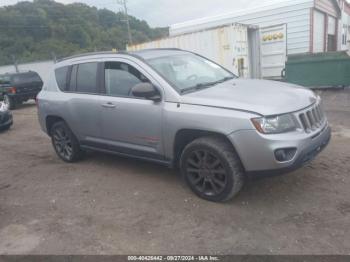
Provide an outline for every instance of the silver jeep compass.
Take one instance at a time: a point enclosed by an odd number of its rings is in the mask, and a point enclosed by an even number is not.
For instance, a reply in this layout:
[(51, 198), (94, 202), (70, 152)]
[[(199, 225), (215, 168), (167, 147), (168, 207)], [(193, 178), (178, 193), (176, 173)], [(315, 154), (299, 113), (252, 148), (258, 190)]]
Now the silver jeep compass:
[(42, 129), (51, 137), (53, 146), (59, 157), (66, 162), (73, 162), (82, 158), (84, 150), (94, 150), (152, 161), (179, 169), (190, 187), (198, 196), (211, 201), (225, 201), (231, 199), (242, 189), (246, 175), (272, 175), (292, 171), (314, 158), (330, 141), (331, 131), (322, 109), (320, 98), (311, 91), (295, 85), (271, 81), (238, 79), (235, 75), (208, 59), (190, 52), (174, 49), (155, 49), (129, 53), (95, 53), (71, 57), (57, 63), (51, 77), (38, 96), (39, 119)]

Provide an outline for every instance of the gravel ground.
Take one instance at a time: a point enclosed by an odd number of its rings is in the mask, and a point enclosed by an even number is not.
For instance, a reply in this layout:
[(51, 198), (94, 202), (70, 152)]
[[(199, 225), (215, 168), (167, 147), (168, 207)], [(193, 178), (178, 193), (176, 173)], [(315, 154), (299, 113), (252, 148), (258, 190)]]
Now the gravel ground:
[(341, 91), (321, 91), (326, 111), (333, 129), (333, 138), (328, 148), (314, 161), (296, 172), (283, 176), (250, 181), (237, 198), (226, 204), (209, 203), (198, 198), (191, 193), (174, 171), (157, 165), (98, 153), (91, 154), (82, 162), (75, 164), (65, 164), (56, 157), (49, 140), (40, 130), (37, 120), (35, 105), (29, 103), (14, 112), (15, 123), (11, 131), (0, 133), (0, 254), (198, 254), (202, 253), (221, 254), (350, 254), (350, 89)]

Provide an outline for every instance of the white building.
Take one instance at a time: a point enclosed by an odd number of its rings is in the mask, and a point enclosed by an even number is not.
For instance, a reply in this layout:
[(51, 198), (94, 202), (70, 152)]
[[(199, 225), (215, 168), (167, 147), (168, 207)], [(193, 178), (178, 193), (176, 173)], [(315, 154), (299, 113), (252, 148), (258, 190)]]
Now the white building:
[(287, 56), (295, 54), (347, 50), (349, 49), (349, 25), (350, 5), (343, 0), (295, 0), (273, 4), (247, 10), (230, 13), (212, 17), (203, 18), (172, 25), (170, 28), (170, 37), (180, 35), (220, 26), (227, 24), (236, 23), (259, 26), (260, 30), (261, 54), (261, 67), (262, 77), (267, 78), (280, 78), (286, 62)]
[(256, 25), (262, 28), (279, 25), (286, 24), (287, 38), (287, 54), (296, 54), (310, 52), (315, 52), (334, 51), (341, 50), (342, 30), (342, 12), (340, 4), (337, 0), (294, 0), (247, 10), (225, 14), (213, 17), (198, 19), (182, 23), (172, 25), (170, 28), (170, 36), (173, 36), (231, 23), (240, 23), (252, 25)]
[(341, 50), (350, 50), (350, 4), (344, 0), (340, 0), (339, 3), (340, 6), (342, 11), (342, 17), (340, 26), (341, 34)]

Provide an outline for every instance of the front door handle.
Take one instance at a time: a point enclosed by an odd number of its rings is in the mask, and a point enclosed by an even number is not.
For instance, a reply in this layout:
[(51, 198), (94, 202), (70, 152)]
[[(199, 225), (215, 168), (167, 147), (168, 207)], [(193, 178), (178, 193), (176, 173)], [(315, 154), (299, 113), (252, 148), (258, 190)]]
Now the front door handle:
[(116, 108), (116, 105), (110, 102), (109, 102), (105, 104), (102, 104), (102, 107), (109, 108)]

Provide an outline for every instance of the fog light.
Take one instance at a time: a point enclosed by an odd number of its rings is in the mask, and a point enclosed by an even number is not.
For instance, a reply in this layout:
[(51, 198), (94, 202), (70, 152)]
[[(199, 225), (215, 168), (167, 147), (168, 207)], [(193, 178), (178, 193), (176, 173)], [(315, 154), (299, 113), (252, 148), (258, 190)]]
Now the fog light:
[(284, 162), (289, 161), (293, 159), (296, 153), (297, 149), (295, 148), (287, 148), (283, 149), (279, 149), (275, 151), (275, 156), (276, 160), (280, 162)]

